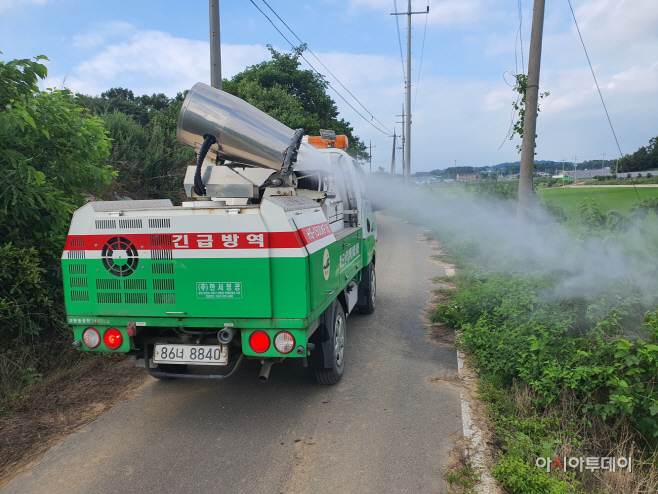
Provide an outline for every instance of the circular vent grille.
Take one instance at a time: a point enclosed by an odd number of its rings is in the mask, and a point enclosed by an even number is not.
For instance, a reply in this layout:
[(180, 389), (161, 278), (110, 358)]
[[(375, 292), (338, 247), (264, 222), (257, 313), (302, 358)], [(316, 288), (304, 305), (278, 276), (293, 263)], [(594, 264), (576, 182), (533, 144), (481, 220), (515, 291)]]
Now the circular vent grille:
[(128, 277), (134, 272), (138, 265), (138, 253), (136, 248), (131, 241), (124, 237), (114, 237), (109, 239), (102, 249), (102, 262), (106, 269), (113, 275), (119, 277)]

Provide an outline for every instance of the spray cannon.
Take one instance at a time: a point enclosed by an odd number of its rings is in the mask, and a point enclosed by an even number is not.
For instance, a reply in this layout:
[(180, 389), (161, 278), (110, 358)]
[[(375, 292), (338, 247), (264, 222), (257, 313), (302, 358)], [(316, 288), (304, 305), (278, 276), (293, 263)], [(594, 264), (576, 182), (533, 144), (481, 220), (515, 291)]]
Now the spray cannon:
[(304, 129), (293, 130), (246, 102), (225, 92), (202, 83), (197, 83), (188, 94), (181, 109), (177, 127), (177, 137), (179, 141), (194, 148), (198, 154), (197, 167), (189, 167), (185, 180), (185, 186), (188, 196), (204, 196), (232, 198), (258, 198), (260, 189), (270, 186), (295, 186), (295, 177), (292, 171), (298, 161), (306, 169), (327, 169), (327, 161), (313, 146), (303, 141)]

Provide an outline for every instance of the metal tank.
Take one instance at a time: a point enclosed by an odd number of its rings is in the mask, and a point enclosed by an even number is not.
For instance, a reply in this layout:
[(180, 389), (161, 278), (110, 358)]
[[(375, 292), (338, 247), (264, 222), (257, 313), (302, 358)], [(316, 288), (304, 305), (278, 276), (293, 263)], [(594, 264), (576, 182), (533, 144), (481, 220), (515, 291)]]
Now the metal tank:
[[(293, 130), (241, 99), (202, 83), (196, 83), (188, 94), (181, 109), (177, 127), (177, 140), (199, 150), (207, 134), (213, 135), (218, 141), (210, 147), (208, 154), (218, 159), (278, 171), (282, 168), (285, 152), (289, 145), (294, 134)], [(313, 147), (306, 143), (301, 143), (297, 161), (304, 164), (304, 168), (326, 168), (326, 161)]]

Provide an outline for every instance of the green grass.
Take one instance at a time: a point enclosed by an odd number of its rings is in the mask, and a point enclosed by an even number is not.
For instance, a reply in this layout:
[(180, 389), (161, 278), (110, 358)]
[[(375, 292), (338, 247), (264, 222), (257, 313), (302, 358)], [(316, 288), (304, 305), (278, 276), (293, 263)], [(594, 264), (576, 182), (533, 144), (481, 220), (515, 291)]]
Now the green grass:
[(577, 215), (577, 206), (580, 201), (587, 197), (594, 198), (598, 206), (603, 213), (613, 210), (618, 211), (623, 214), (627, 214), (632, 206), (638, 202), (638, 194), (641, 199), (648, 197), (658, 197), (658, 187), (641, 187), (637, 188), (627, 187), (610, 187), (598, 186), (600, 187), (576, 188), (561, 188), (541, 189), (537, 191), (539, 196), (548, 203), (553, 206), (557, 206), (563, 209), (568, 213), (572, 215)]

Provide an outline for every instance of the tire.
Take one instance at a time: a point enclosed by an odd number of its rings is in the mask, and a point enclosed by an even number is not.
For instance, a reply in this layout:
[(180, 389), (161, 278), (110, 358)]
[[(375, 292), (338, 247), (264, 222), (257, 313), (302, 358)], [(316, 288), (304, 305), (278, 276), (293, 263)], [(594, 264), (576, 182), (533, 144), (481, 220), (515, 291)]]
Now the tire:
[(366, 299), (366, 303), (359, 306), (360, 313), (365, 314), (371, 314), (375, 311), (376, 305), (376, 278), (375, 265), (371, 262), (363, 271), (363, 277), (359, 288), (362, 292), (365, 299)]
[(334, 385), (341, 379), (344, 369), (346, 326), (346, 319), (344, 311), (339, 301), (335, 300), (332, 306), (325, 315), (325, 322), (329, 336), (328, 342), (333, 355), (330, 367), (325, 365), (322, 359), (320, 365), (316, 368), (315, 373), (316, 379), (318, 383), (328, 385)]

